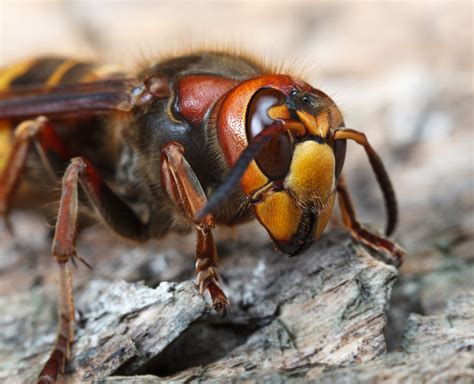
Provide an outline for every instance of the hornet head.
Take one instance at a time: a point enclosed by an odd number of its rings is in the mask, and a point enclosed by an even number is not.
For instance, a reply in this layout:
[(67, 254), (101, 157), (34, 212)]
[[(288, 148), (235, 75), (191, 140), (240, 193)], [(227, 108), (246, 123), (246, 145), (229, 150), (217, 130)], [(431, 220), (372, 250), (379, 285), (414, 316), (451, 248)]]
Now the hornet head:
[(250, 201), (257, 219), (264, 226), (279, 250), (290, 255), (298, 254), (311, 245), (322, 233), (332, 212), (335, 198), (336, 181), (341, 171), (345, 155), (345, 139), (335, 145), (333, 138), (334, 129), (342, 125), (342, 116), (335, 104), (328, 96), (305, 83), (284, 75), (270, 75), (259, 77), (243, 82), (227, 94), (217, 103), (216, 126), (218, 140), (227, 163), (232, 169), (229, 178), (210, 200), (205, 209), (208, 213), (239, 181), (243, 191)]

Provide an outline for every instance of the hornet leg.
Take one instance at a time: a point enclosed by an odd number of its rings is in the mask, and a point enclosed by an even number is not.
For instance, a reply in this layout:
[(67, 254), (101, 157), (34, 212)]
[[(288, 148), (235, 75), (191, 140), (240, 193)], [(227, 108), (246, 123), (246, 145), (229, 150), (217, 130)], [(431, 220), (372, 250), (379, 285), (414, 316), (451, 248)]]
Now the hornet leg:
[(171, 142), (162, 149), (161, 164), (162, 185), (167, 194), (184, 217), (196, 225), (197, 235), (196, 261), (197, 283), (202, 294), (207, 290), (211, 297), (214, 309), (221, 314), (225, 314), (229, 301), (218, 284), (217, 261), (217, 255), (211, 229), (214, 227), (213, 216), (208, 214), (198, 221), (194, 219), (196, 214), (207, 204), (207, 198), (194, 172), (183, 155), (184, 149), (179, 143)]
[(355, 210), (352, 203), (351, 198), (344, 181), (344, 179), (341, 175), (337, 185), (338, 199), (344, 225), (349, 229), (353, 238), (364, 243), (373, 249), (385, 251), (388, 258), (386, 262), (397, 267), (401, 265), (405, 251), (389, 240), (381, 236), (375, 234), (362, 227), (358, 220), (357, 221)]
[(57, 336), (53, 349), (38, 378), (38, 382), (43, 384), (56, 382), (59, 376), (63, 375), (65, 366), (70, 358), (72, 345), (74, 337), (74, 304), (72, 290), (72, 280), (69, 268), (69, 260), (75, 258), (84, 262), (76, 253), (75, 245), (76, 241), (79, 199), (78, 194), (78, 185), (81, 185), (82, 189), (98, 215), (111, 229), (121, 236), (136, 240), (146, 240), (148, 235), (147, 227), (140, 220), (134, 212), (106, 185), (90, 162), (80, 157), (72, 159), (64, 174), (59, 212), (56, 224), (52, 248), (52, 254), (59, 266), (59, 291), (60, 295), (59, 306), (59, 322)]
[(34, 141), (42, 163), (52, 180), (56, 181), (56, 176), (48, 159), (50, 156), (58, 157), (66, 162), (70, 157), (69, 153), (56, 134), (48, 120), (44, 117), (39, 117), (34, 120), (28, 120), (19, 124), (15, 130), (12, 148), (4, 169), (0, 174), (0, 218), (4, 218), (8, 228), (11, 232), (11, 226), (9, 225), (8, 216), (9, 205), (20, 180), (21, 175), (25, 166), (31, 144)]

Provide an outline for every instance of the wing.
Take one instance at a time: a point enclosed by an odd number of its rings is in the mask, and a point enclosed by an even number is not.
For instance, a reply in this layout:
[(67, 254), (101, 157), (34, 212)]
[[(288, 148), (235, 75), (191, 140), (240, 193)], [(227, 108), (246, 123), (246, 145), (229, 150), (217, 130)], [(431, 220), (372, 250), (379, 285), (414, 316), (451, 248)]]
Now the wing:
[(132, 91), (133, 87), (131, 79), (123, 78), (107, 80), (49, 87), (43, 85), (37, 86), (24, 86), (0, 92), (0, 119), (24, 118), (41, 116), (56, 117), (67, 115), (84, 115), (110, 111), (116, 111), (129, 112), (132, 107)]

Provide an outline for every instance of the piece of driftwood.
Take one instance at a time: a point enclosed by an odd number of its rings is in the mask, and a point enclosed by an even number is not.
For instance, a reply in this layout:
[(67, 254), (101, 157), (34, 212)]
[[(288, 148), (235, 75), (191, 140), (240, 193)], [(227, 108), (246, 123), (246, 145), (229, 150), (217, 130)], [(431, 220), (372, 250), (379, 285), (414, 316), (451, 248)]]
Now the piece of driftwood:
[[(114, 283), (97, 280), (90, 283), (80, 296), (77, 305), (81, 312), (77, 329), (73, 360), (69, 363), (67, 379), (73, 382), (83, 382), (107, 377), (126, 363), (131, 362), (131, 367), (139, 367), (158, 354), (174, 340), (195, 320), (202, 315), (206, 306), (204, 301), (198, 293), (192, 282), (176, 283), (162, 283), (155, 290), (140, 284), (128, 284), (122, 281)], [(2, 347), (2, 365), (0, 379), (13, 382), (34, 381), (40, 367), (46, 360), (54, 335), (54, 329), (48, 326), (54, 324), (54, 301), (50, 294), (35, 292), (31, 297), (11, 298), (0, 303), (2, 336), (0, 340)], [(11, 313), (12, 305), (17, 305), (20, 312)]]
[[(254, 367), (226, 378), (228, 382), (252, 382), (281, 383), (309, 381), (326, 384), (339, 383), (347, 384), (355, 383), (472, 383), (474, 376), (474, 310), (474, 295), (471, 291), (456, 296), (449, 302), (446, 310), (435, 316), (410, 315), (403, 343), (404, 351), (385, 354), (363, 364), (354, 364), (341, 368), (331, 368), (310, 364), (293, 369), (258, 369)], [(179, 378), (190, 381), (220, 382), (221, 378), (213, 376), (215, 367), (205, 367), (184, 372)], [(128, 377), (111, 377), (106, 380), (107, 384), (118, 383), (146, 383), (151, 384), (160, 383), (165, 380), (149, 375), (132, 378)], [(170, 381), (177, 380), (174, 376)]]
[[(117, 244), (99, 231), (86, 232), (79, 243), (81, 254), (96, 262), (95, 270), (75, 269), (77, 324), (73, 358), (68, 367), (67, 381), (72, 383), (90, 381), (150, 383), (185, 381), (235, 381), (280, 382), (314, 380), (325, 383), (431, 381), (468, 382), (472, 374), (473, 297), (469, 275), (472, 268), (464, 266), (454, 280), (451, 276), (458, 268), (436, 270), (415, 280), (403, 280), (400, 289), (407, 292), (398, 299), (406, 299), (416, 281), (416, 294), (425, 315), (411, 313), (403, 330), (402, 351), (386, 353), (386, 336), (399, 324), (386, 323), (386, 313), (397, 271), (380, 261), (342, 232), (332, 231), (306, 253), (298, 257), (289, 258), (274, 251), (267, 239), (249, 227), (234, 242), (220, 242), (222, 284), (231, 301), (230, 313), (223, 319), (212, 313), (192, 282), (192, 253), (186, 250), (193, 239), (185, 237), (181, 243), (172, 238), (161, 243), (138, 247)], [(33, 239), (18, 233), (19, 243), (2, 243), (3, 269), (12, 271), (4, 279), (0, 303), (0, 382), (33, 382), (54, 341), (56, 321), (56, 287), (54, 283), (55, 264), (50, 261), (47, 241)], [(42, 282), (26, 267), (33, 256), (49, 267)], [(451, 294), (442, 296), (434, 290), (442, 280)], [(27, 282), (34, 287), (19, 293), (12, 281), (21, 287)], [(391, 303), (392, 309), (404, 308), (396, 301)], [(124, 282), (121, 278), (146, 282)], [(446, 296), (451, 297), (446, 308)]]
[[(106, 379), (112, 375), (126, 376), (151, 374), (175, 380), (225, 378), (269, 370), (289, 374), (294, 371), (318, 371), (372, 360), (386, 351), (383, 330), (386, 323), (384, 312), (397, 271), (371, 256), (365, 248), (352, 242), (348, 235), (333, 232), (305, 254), (294, 259), (276, 253), (268, 243), (258, 246), (239, 243), (222, 252), (228, 254), (221, 263), (223, 285), (231, 301), (230, 313), (223, 319), (210, 312), (192, 282), (172, 283), (162, 282), (154, 289), (140, 283), (110, 282), (97, 279), (87, 282), (77, 295), (78, 325), (72, 362), (68, 366), (67, 381), (74, 382)], [(5, 296), (0, 304), (2, 333), (0, 337), (1, 357), (0, 380), (32, 381), (46, 358), (55, 334), (55, 289), (37, 289), (28, 294)]]

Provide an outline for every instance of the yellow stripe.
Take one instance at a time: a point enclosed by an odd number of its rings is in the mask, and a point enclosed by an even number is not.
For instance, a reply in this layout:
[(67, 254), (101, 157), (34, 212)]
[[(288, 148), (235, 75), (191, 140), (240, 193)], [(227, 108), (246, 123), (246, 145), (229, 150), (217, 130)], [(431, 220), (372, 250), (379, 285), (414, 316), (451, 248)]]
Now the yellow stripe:
[[(7, 90), (9, 87), (12, 81), (28, 72), (34, 65), (38, 61), (35, 59), (22, 62), (2, 70), (0, 70), (0, 91)], [(0, 175), (4, 170), (11, 151), (13, 136), (10, 122), (6, 120), (0, 120)]]
[(30, 60), (12, 66), (4, 70), (0, 71), (0, 91), (5, 90), (9, 87), (11, 82), (20, 76), (24, 74), (35, 64), (36, 60)]
[(7, 160), (9, 156), (11, 151), (12, 139), (12, 133), (9, 122), (5, 120), (0, 120), (0, 174), (2, 174), (4, 169), (6, 166)]
[(104, 78), (112, 76), (121, 74), (123, 71), (119, 66), (115, 65), (105, 64), (106, 65), (102, 65), (95, 67), (93, 71), (95, 76), (99, 78)]
[(48, 86), (54, 86), (58, 84), (62, 79), (67, 72), (74, 66), (78, 63), (74, 60), (67, 60), (58, 66), (58, 67), (54, 72), (48, 79), (46, 82), (47, 87)]
[(80, 80), (81, 83), (85, 83), (99, 80), (103, 79), (112, 78), (120, 74), (121, 72), (119, 67), (114, 65), (99, 65), (92, 68), (90, 72), (83, 76)]

